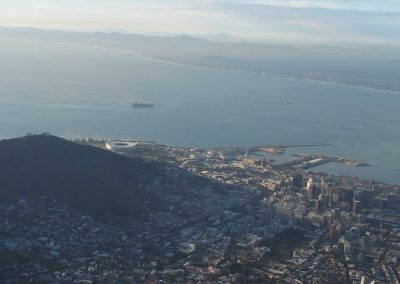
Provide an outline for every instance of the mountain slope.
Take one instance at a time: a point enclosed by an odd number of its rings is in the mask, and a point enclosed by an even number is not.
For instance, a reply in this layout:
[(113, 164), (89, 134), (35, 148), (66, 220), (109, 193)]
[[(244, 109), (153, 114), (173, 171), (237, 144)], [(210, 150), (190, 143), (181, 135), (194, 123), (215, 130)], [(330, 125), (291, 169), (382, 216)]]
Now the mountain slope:
[(53, 196), (57, 199), (65, 202), (75, 208), (85, 211), (93, 216), (98, 217), (116, 216), (120, 218), (136, 218), (141, 214), (144, 204), (148, 204), (148, 207), (157, 207), (157, 198), (147, 191), (145, 187), (153, 182), (162, 172), (159, 164), (151, 163), (138, 159), (132, 159), (104, 150), (93, 147), (76, 144), (63, 139), (47, 135), (37, 135), (0, 141), (0, 199), (4, 201), (24, 197), (37, 197), (44, 194)]

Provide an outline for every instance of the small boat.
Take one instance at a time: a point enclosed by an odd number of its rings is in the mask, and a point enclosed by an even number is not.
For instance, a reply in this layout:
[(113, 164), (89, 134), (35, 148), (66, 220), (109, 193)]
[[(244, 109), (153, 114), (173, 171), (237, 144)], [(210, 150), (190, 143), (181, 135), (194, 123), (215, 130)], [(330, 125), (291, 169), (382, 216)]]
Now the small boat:
[(293, 100), (285, 100), (287, 101), (284, 103), (289, 104), (293, 103)]

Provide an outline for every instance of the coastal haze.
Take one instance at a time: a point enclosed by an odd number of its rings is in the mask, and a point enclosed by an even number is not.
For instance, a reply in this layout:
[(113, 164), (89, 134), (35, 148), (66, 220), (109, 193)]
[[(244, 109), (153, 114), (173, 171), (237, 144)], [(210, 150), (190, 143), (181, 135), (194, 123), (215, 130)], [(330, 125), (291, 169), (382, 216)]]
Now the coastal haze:
[[(257, 45), (206, 40), (189, 37), (162, 37), (98, 33), (87, 34), (26, 29), (8, 29), (1, 29), (0, 60), (2, 67), (0, 71), (0, 130), (3, 137), (21, 136), (29, 132), (47, 132), (69, 138), (90, 137), (109, 139), (127, 139), (155, 141), (162, 144), (192, 147), (243, 146), (317, 144), (333, 144), (329, 147), (317, 148), (298, 148), (290, 151), (283, 159), (290, 159), (290, 153), (304, 153), (317, 154), (322, 150), (325, 154), (368, 162), (372, 167), (357, 168), (330, 164), (315, 168), (331, 173), (356, 175), (390, 183), (400, 183), (400, 151), (398, 147), (400, 132), (398, 127), (400, 98), (398, 91), (399, 55), (397, 50), (388, 46), (375, 49), (371, 46), (342, 48), (340, 54), (333, 55), (333, 47), (311, 46), (307, 50), (303, 47), (288, 46), (283, 49), (278, 45), (271, 44)], [(131, 109), (134, 102), (154, 103), (154, 109)], [(353, 69), (339, 63), (347, 61)], [(161, 44), (166, 46), (162, 49), (155, 47)], [(237, 56), (236, 61), (227, 58)], [(321, 66), (328, 66), (320, 72)], [(221, 51), (230, 48), (225, 54)]]
[(389, 0), (114, 0), (0, 0), (0, 283), (119, 283), (298, 283), (390, 284), (400, 282), (400, 1)]

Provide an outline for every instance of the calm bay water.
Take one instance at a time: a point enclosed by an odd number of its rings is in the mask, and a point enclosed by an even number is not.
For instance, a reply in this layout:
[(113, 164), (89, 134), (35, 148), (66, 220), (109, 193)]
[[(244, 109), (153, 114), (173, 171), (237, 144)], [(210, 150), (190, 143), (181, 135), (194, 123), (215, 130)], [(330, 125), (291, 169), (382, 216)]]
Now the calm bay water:
[[(400, 184), (400, 172), (395, 170), (400, 168), (400, 95), (370, 90), (288, 79), (270, 78), (243, 73), (186, 66), (159, 62), (115, 51), (65, 44), (46, 43), (31, 41), (2, 40), (0, 44), (0, 123), (0, 137), (10, 137), (23, 135), (29, 132), (46, 132), (67, 137), (129, 138), (155, 141), (170, 145), (198, 147), (309, 144), (330, 143), (334, 146), (323, 148), (325, 154), (362, 160), (374, 165), (367, 168), (354, 168), (337, 165), (327, 165), (319, 168), (329, 172), (350, 174)], [(155, 109), (134, 109), (130, 106), (135, 102), (154, 103)], [(319, 153), (319, 148), (302, 148), (294, 152)], [(286, 104), (286, 100), (293, 100), (293, 104)]]

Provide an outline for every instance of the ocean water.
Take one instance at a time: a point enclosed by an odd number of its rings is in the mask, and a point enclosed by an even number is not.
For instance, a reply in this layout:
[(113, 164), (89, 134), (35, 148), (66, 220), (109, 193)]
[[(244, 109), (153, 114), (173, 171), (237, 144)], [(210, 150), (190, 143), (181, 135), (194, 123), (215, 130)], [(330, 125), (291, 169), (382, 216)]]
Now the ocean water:
[[(157, 61), (118, 51), (63, 43), (48, 43), (30, 40), (0, 40), (0, 137), (12, 137), (32, 133), (47, 132), (66, 137), (128, 138), (142, 140), (150, 140), (169, 145), (198, 147), (315, 144), (332, 143), (331, 147), (323, 147), (324, 154), (366, 161), (374, 166), (365, 168), (355, 168), (332, 164), (317, 168), (332, 173), (352, 174), (387, 182), (400, 184), (400, 146), (400, 95), (391, 93), (300, 80), (264, 77), (252, 74), (179, 65)], [(135, 102), (153, 103), (155, 109), (134, 109), (130, 106)], [(300, 148), (292, 151), (302, 153), (319, 153), (320, 148)]]

